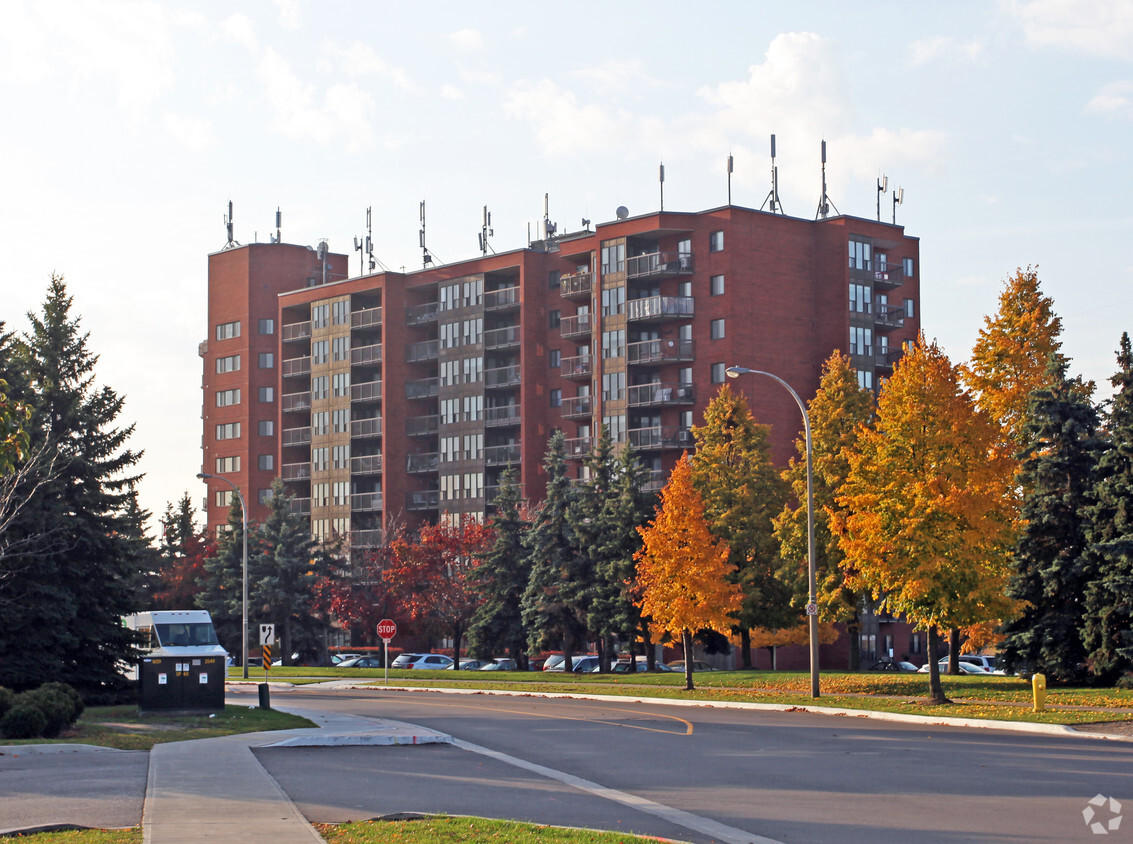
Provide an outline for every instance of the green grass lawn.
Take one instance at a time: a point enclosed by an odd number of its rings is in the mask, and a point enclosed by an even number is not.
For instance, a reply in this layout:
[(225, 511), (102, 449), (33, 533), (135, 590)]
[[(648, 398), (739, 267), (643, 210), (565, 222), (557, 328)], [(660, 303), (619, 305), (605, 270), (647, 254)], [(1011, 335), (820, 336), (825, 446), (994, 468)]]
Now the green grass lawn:
[(321, 824), (316, 826), (329, 844), (385, 844), (394, 840), (400, 844), (434, 844), (438, 842), (477, 844), (484, 842), (496, 842), (510, 844), (616, 844), (621, 841), (630, 844), (658, 840), (625, 833), (566, 828), (519, 822), (467, 817), (444, 817), (437, 816), (411, 820), (381, 821), (361, 821), (338, 825)]

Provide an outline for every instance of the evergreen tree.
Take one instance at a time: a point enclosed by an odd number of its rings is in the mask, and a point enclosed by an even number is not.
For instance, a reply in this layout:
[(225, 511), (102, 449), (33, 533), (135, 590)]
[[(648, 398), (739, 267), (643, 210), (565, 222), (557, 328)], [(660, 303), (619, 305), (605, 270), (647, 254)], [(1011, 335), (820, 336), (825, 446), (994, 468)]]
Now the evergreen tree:
[[(209, 611), (220, 643), (232, 654), (243, 654), (241, 635), (243, 619), (243, 582), (244, 572), (243, 549), (243, 520), (239, 499), (234, 496), (227, 517), (226, 530), (218, 532), (213, 552), (204, 559), (201, 588), (195, 599), (197, 607)], [(255, 523), (249, 523), (248, 551), (249, 583), (251, 579), (251, 562), (257, 552)], [(249, 584), (249, 614), (252, 605)], [(249, 619), (249, 628), (253, 622)]]
[(1090, 572), (1096, 574), (1086, 589), (1086, 611), (1083, 633), (1089, 669), (1093, 675), (1107, 681), (1114, 681), (1121, 673), (1133, 671), (1133, 350), (1126, 332), (1122, 336), (1117, 357), (1119, 370), (1110, 380), (1116, 391), (1110, 402), (1106, 422), (1109, 446), (1099, 459), (1094, 507), (1090, 510), (1087, 536)]
[(1021, 482), (1028, 491), (1022, 507), (1023, 526), (1015, 550), (1008, 594), (1021, 603), (1021, 613), (1004, 627), (1005, 639), (1001, 654), (1008, 670), (1024, 667), (1040, 672), (1056, 683), (1082, 679), (1086, 653), (1080, 630), (1084, 620), (1086, 587), (1093, 579), (1093, 571), (1087, 556), (1088, 511), (1092, 504), (1102, 443), (1098, 436), (1099, 420), (1097, 409), (1084, 397), (1081, 381), (1067, 378), (1067, 362), (1060, 355), (1052, 358), (1047, 378), (1053, 385), (1034, 391), (1028, 411)]
[(177, 610), (196, 606), (196, 598), (205, 585), (204, 559), (215, 555), (215, 548), (210, 548), (205, 536), (197, 527), (190, 497), (187, 491), (178, 502), (175, 510), (172, 503), (168, 503), (161, 520), (163, 532), (159, 553), (158, 570), (153, 587), (150, 604), (155, 609)]
[(502, 475), (500, 488), (495, 502), (496, 512), (490, 523), (494, 530), (494, 542), (482, 556), (472, 576), (483, 601), (474, 616), (468, 632), (470, 655), (479, 658), (489, 658), (496, 654), (506, 652), (522, 667), (526, 667), (525, 660), (527, 633), (523, 623), (521, 600), (530, 578), (530, 562), (521, 543), (527, 526), (521, 512), (521, 497), (514, 469), (509, 469)]
[(98, 358), (91, 353), (61, 276), (52, 277), (41, 313), (28, 314), (32, 326), (23, 343), (6, 342), (3, 378), (11, 385), (25, 386), (32, 415), (27, 425), (29, 455), (42, 455), (42, 472), (25, 475), (15, 494), (24, 505), (5, 530), (5, 543), (24, 544), (30, 564), (17, 567), (4, 585), (6, 599), (0, 607), (0, 685), (23, 688), (58, 679), (93, 693), (119, 682), (119, 663), (134, 661), (136, 636), (121, 624), (122, 617), (140, 609), (135, 591), (138, 560), (134, 544), (140, 537), (136, 514), (130, 515), (132, 488), (138, 477), (130, 474), (141, 455), (126, 447), (134, 426), (117, 427), (124, 400), (108, 387), (96, 387), (93, 377)]
[(742, 608), (737, 617), (736, 630), (740, 634), (742, 667), (751, 668), (750, 629), (757, 627), (776, 629), (791, 625), (797, 618), (790, 608), (790, 590), (776, 574), (780, 568), (779, 545), (774, 535), (772, 519), (782, 511), (786, 498), (786, 485), (771, 463), (768, 426), (755, 424), (745, 397), (725, 383), (704, 412), (704, 426), (692, 427), (697, 451), (691, 465), (693, 483), (705, 506), (706, 515), (712, 533), (727, 544), (733, 569), (732, 582), (739, 584), (744, 596)]

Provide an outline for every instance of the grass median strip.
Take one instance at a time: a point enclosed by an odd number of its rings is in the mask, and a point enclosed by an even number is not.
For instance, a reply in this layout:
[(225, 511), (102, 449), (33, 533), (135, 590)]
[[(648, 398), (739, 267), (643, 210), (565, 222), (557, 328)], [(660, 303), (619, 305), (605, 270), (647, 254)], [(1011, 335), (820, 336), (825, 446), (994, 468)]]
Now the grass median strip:
[(427, 816), (408, 820), (383, 820), (361, 821), (337, 825), (321, 824), (316, 826), (328, 844), (382, 844), (393, 841), (403, 844), (434, 844), (439, 841), (472, 844), (483, 842), (507, 842), (511, 844), (617, 844), (623, 842), (630, 844), (660, 840), (654, 837), (643, 837), (627, 833), (559, 827), (520, 822), (468, 817)]

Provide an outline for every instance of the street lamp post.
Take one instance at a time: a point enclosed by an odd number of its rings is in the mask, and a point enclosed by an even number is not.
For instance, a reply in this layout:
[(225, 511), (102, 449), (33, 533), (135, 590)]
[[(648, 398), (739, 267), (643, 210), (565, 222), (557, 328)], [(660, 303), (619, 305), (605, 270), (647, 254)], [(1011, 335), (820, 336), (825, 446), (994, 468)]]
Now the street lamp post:
[(242, 521), (243, 550), (242, 555), (242, 663), (243, 679), (249, 679), (248, 658), (248, 515), (244, 499), (237, 485), (229, 479), (224, 477), (202, 472), (197, 474), (197, 478), (202, 480), (213, 479), (227, 483), (235, 491), (241, 507)]
[(811, 696), (816, 699), (820, 697), (819, 678), (817, 596), (814, 521), (812, 455), (812, 442), (809, 418), (805, 405), (798, 394), (785, 380), (770, 372), (738, 366), (731, 366), (726, 369), (727, 376), (734, 378), (744, 374), (764, 375), (775, 380), (789, 392), (798, 406), (803, 418), (806, 457), (807, 527), (808, 555), (808, 604), (807, 608), (809, 639), (811, 686)]

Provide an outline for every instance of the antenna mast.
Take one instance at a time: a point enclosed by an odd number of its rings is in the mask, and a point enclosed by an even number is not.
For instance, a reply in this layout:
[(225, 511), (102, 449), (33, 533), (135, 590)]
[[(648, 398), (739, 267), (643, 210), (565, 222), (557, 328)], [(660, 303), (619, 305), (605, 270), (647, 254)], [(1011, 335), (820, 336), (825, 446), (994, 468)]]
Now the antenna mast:
[(770, 139), (771, 165), (771, 188), (760, 210), (770, 202), (769, 210), (773, 213), (784, 213), (779, 199), (777, 187), (777, 167), (775, 163), (776, 153), (776, 138), (775, 134), (771, 134)]
[(419, 207), (421, 227), (419, 233), (419, 241), (423, 256), (423, 268), (427, 268), (429, 264), (434, 261), (426, 246), (426, 220), (425, 201), (422, 200)]
[(482, 229), (478, 236), (479, 244), (482, 255), (486, 255), (489, 249), (495, 254), (495, 250), (489, 245), (488, 238), (494, 236), (494, 231), (491, 227), (491, 214), (486, 205), (483, 208), (483, 214)]
[(281, 243), (281, 211), (278, 205), (275, 217), (276, 232), (274, 242), (277, 243)]
[(234, 240), (233, 231), (233, 203), (229, 199), (228, 206), (228, 212), (224, 218), (224, 222), (226, 229), (227, 237), (227, 241), (223, 249), (230, 249), (241, 245)]
[(727, 165), (726, 169), (727, 175), (727, 200), (729, 207), (732, 203), (731, 182), (733, 170), (733, 157), (730, 152), (727, 159)]
[(543, 219), (544, 239), (547, 246), (550, 245), (557, 230), (557, 224), (550, 221), (549, 214), (549, 193), (545, 193), (544, 204), (544, 215)]
[(665, 170), (663, 162), (661, 162), (659, 166), (660, 203), (660, 211), (663, 212), (664, 208), (664, 192)]
[(901, 204), (903, 204), (903, 188), (898, 187), (893, 194), (893, 200), (892, 223), (896, 226), (896, 207)]
[(880, 223), (880, 198), (882, 194), (887, 192), (888, 181), (887, 176), (883, 175), (879, 177), (877, 184), (877, 219)]
[(827, 191), (826, 176), (826, 141), (822, 139), (821, 146), (822, 186), (822, 191), (816, 215), (817, 220), (820, 216), (824, 219), (828, 216), (829, 210), (832, 206), (837, 214), (841, 214), (829, 198)]

